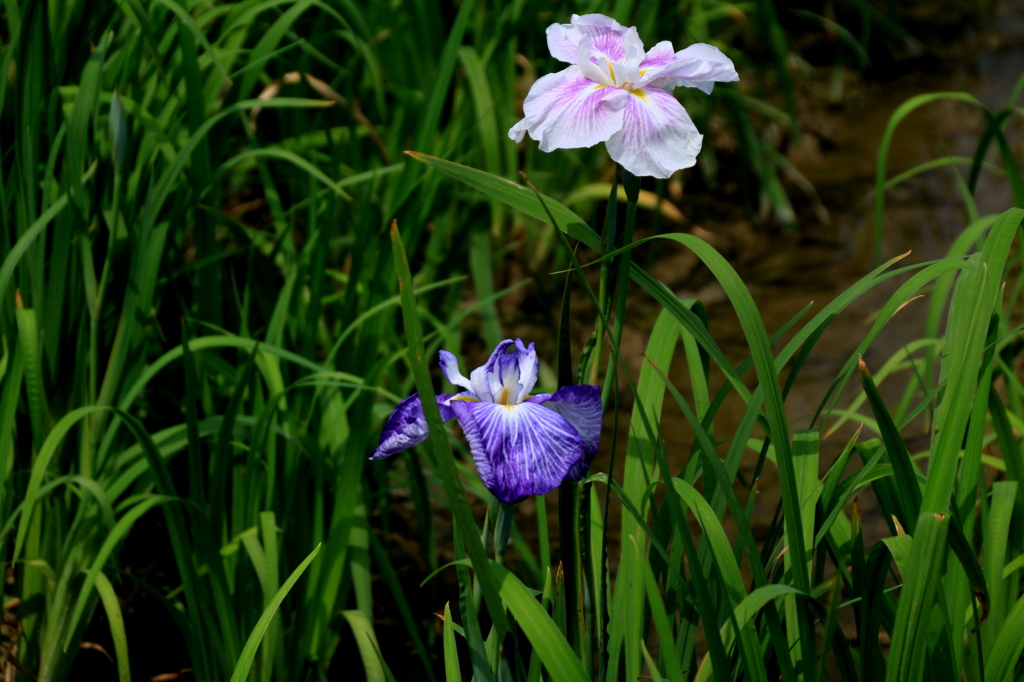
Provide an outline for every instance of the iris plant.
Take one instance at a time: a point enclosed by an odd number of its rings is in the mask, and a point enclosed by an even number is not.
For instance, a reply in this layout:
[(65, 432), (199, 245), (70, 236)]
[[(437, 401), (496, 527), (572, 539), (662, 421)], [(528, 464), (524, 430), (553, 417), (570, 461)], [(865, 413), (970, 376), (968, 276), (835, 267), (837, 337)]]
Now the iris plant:
[(715, 83), (739, 80), (732, 61), (717, 48), (706, 44), (694, 44), (676, 53), (669, 41), (659, 42), (647, 53), (635, 27), (625, 28), (611, 18), (598, 14), (581, 15), (573, 15), (570, 24), (552, 24), (547, 30), (547, 41), (552, 56), (571, 65), (562, 71), (541, 77), (533, 84), (523, 105), (525, 117), (509, 131), (509, 136), (518, 143), (527, 133), (540, 143), (540, 149), (546, 152), (561, 148), (582, 148), (605, 142), (611, 158), (634, 175), (667, 178), (676, 170), (693, 166), (703, 138), (681, 104), (671, 93), (678, 86), (694, 87), (710, 94)]
[[(602, 410), (600, 388), (589, 385), (573, 385), (560, 388), (553, 394), (529, 395), (537, 381), (539, 365), (533, 342), (527, 348), (520, 339), (501, 341), (486, 363), (472, 371), (468, 379), (461, 374), (456, 357), (448, 351), (440, 350), (440, 365), (449, 382), (466, 390), (455, 394), (443, 393), (436, 396), (443, 421), (456, 419), (464, 431), (478, 471), (485, 486), (502, 502), (514, 503), (530, 495), (545, 494), (556, 488), (565, 480), (578, 481), (584, 476), (597, 450), (600, 436)], [(379, 446), (370, 459), (381, 459), (424, 442), (429, 434), (419, 395), (415, 394), (399, 403), (383, 427)]]

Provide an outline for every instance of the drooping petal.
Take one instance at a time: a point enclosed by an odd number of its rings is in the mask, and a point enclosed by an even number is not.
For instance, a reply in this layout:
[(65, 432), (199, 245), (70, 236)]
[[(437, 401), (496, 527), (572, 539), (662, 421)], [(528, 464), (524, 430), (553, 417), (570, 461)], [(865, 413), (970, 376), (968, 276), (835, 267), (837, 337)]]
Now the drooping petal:
[(550, 52), (555, 59), (572, 64), (579, 64), (577, 49), (582, 38), (587, 36), (591, 39), (596, 58), (602, 56), (615, 61), (622, 60), (625, 55), (625, 49), (623, 42), (627, 29), (610, 17), (598, 14), (578, 15), (573, 14), (570, 24), (553, 24), (547, 28), (547, 39)]
[(450, 383), (472, 391), (472, 386), (469, 379), (463, 376), (459, 370), (458, 361), (455, 355), (445, 350), (439, 350), (439, 363), (443, 372)]
[(640, 87), (654, 87), (669, 91), (678, 86), (695, 87), (710, 95), (715, 82), (729, 82), (738, 81), (739, 77), (732, 61), (716, 47), (702, 43), (694, 44), (674, 54), (670, 61), (665, 61), (664, 43), (660, 43), (648, 55), (641, 67), (643, 79), (636, 84)]
[(451, 407), (465, 434), (484, 485), (501, 501), (513, 503), (533, 494), (545, 494), (558, 487), (566, 477), (585, 457), (583, 440), (564, 417), (540, 405), (528, 402), (506, 406), (483, 402), (453, 402)]
[(600, 387), (591, 385), (569, 385), (558, 389), (554, 394), (530, 397), (529, 402), (543, 405), (564, 417), (583, 439), (586, 453), (590, 458), (596, 454), (599, 444), (602, 425), (602, 404)]
[(522, 142), (526, 135), (530, 126), (530, 122), (527, 118), (523, 118), (509, 130), (509, 137), (516, 142)]
[(509, 131), (510, 138), (520, 141), (526, 131), (538, 142), (540, 149), (545, 152), (560, 149), (589, 147), (607, 140), (623, 127), (624, 108), (629, 97), (627, 92), (619, 88), (606, 87), (585, 77), (576, 65), (559, 72), (542, 77), (534, 83), (524, 103), (525, 118)]
[[(418, 392), (400, 402), (384, 424), (378, 447), (370, 458), (372, 460), (382, 459), (426, 441), (429, 431)], [(436, 395), (443, 422), (454, 418), (454, 413), (448, 403), (454, 394), (444, 393)]]
[(608, 140), (607, 147), (611, 158), (635, 175), (668, 178), (676, 170), (693, 166), (701, 146), (702, 137), (683, 107), (671, 94), (654, 87), (649, 87), (633, 91), (625, 108), (625, 115), (622, 129)]

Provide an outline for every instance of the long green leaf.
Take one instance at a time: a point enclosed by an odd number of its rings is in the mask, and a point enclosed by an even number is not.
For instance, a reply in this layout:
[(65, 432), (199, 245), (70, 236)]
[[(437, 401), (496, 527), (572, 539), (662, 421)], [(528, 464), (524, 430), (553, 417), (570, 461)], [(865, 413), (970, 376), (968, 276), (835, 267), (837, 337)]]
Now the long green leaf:
[(244, 682), (247, 678), (260, 643), (278, 609), (287, 595), (309, 565), (320, 551), (321, 545), (318, 544), (308, 556), (296, 567), (265, 609), (246, 642), (230, 678), (230, 682)]
[(553, 680), (568, 682), (577, 681), (582, 682), (588, 679), (581, 663), (554, 622), (537, 601), (532, 592), (513, 574), (497, 564), (490, 565), (498, 581), (502, 601), (512, 613), (516, 622), (528, 639)]

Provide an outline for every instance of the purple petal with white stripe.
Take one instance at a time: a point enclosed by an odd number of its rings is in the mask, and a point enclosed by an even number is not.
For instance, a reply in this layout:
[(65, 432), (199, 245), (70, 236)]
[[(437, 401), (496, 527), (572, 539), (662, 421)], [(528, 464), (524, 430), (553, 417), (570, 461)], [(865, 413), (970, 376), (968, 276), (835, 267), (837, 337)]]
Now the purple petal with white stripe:
[(602, 426), (602, 405), (600, 387), (591, 385), (571, 385), (560, 388), (552, 395), (540, 395), (530, 398), (530, 402), (540, 404), (565, 418), (580, 436), (584, 444), (585, 456), (568, 475), (569, 480), (581, 480), (598, 450)]
[(484, 485), (502, 502), (514, 503), (530, 495), (545, 494), (558, 487), (585, 456), (583, 440), (567, 420), (555, 412), (535, 403), (527, 402), (516, 405), (499, 405), (494, 403), (453, 401), (451, 407), (465, 434)]
[(538, 142), (541, 150), (547, 152), (560, 148), (576, 148), (589, 147), (607, 140), (622, 128), (624, 120), (624, 108), (630, 95), (622, 88), (606, 87), (587, 78), (576, 65), (562, 71), (542, 77), (534, 83), (524, 103), (524, 119), (509, 131), (509, 137), (520, 142), (527, 132)]
[(608, 140), (607, 148), (612, 159), (634, 175), (667, 178), (675, 171), (693, 166), (701, 147), (702, 137), (682, 105), (670, 94), (653, 86), (633, 91), (625, 108), (625, 119), (622, 129)]
[(701, 43), (691, 45), (668, 58), (665, 45), (670, 50), (671, 44), (664, 42), (655, 46), (640, 65), (640, 69), (643, 79), (637, 83), (637, 87), (653, 87), (670, 91), (676, 87), (682, 86), (698, 88), (707, 94), (711, 93), (715, 82), (729, 82), (738, 81), (739, 77), (732, 61), (716, 47)]
[[(385, 458), (404, 450), (415, 446), (425, 441), (429, 433), (421, 402), (417, 393), (399, 403), (384, 425), (381, 435), (379, 445), (370, 459), (375, 460)], [(444, 393), (436, 395), (443, 421), (449, 421), (455, 416), (448, 402), (454, 394)]]

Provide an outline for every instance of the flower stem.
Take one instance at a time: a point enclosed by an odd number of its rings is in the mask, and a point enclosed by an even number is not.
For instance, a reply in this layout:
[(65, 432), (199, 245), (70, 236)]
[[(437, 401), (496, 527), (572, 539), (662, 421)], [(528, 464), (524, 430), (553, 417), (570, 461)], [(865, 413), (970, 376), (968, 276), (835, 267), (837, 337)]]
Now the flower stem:
[(504, 560), (509, 540), (512, 520), (512, 505), (506, 502), (499, 502), (494, 530), (494, 550), (496, 563), (500, 565), (504, 565)]
[[(611, 343), (614, 348), (618, 349), (624, 324), (629, 278), (629, 269), (632, 258), (632, 251), (619, 255), (615, 260), (615, 273), (616, 292), (614, 297), (615, 303), (615, 313)], [(618, 246), (627, 246), (632, 243), (633, 239), (640, 184), (640, 179), (621, 166), (622, 182), (627, 198), (626, 216), (621, 239)], [(602, 393), (602, 404), (607, 404), (613, 382), (609, 379), (616, 373), (616, 368), (609, 364)]]
[(558, 490), (558, 515), (560, 555), (565, 583), (567, 643), (578, 653), (581, 651), (579, 607), (579, 579), (577, 510), (579, 483), (567, 481), (562, 483)]
[[(584, 367), (580, 367), (583, 382), (593, 385), (597, 384), (602, 348), (606, 331), (605, 322), (610, 312), (610, 302), (608, 288), (612, 263), (608, 260), (601, 263), (599, 282), (598, 301), (601, 307), (596, 324), (594, 337), (595, 343), (586, 373), (583, 374)], [(602, 255), (614, 250), (616, 237), (618, 183), (618, 173), (613, 178), (605, 218), (603, 232)]]

